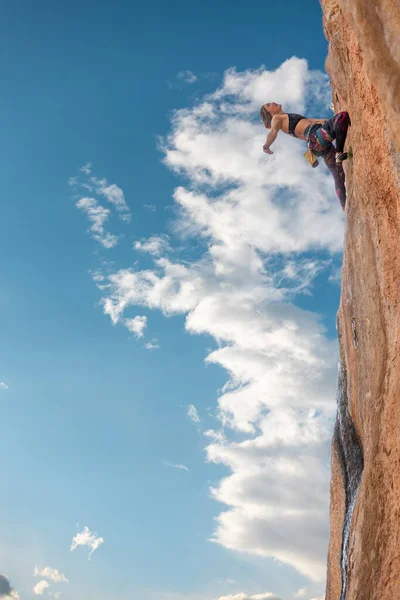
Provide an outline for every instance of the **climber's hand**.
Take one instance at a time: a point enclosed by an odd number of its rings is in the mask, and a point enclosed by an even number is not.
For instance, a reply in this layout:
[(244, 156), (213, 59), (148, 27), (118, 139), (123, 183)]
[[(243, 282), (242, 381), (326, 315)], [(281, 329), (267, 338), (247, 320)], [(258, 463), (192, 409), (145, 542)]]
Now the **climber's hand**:
[(272, 152), (269, 147), (265, 144), (264, 143), (263, 149), (264, 153), (272, 155), (273, 154), (273, 150)]

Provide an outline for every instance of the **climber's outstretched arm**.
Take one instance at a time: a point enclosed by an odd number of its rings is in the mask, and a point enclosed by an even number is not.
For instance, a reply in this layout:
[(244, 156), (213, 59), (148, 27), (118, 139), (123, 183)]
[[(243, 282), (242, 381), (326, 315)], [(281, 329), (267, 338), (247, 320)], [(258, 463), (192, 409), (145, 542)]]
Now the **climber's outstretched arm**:
[(267, 137), (266, 142), (263, 147), (263, 151), (268, 154), (274, 154), (270, 149), (270, 147), (276, 139), (277, 136), (282, 127), (282, 119), (277, 116), (272, 117), (271, 126), (271, 130)]

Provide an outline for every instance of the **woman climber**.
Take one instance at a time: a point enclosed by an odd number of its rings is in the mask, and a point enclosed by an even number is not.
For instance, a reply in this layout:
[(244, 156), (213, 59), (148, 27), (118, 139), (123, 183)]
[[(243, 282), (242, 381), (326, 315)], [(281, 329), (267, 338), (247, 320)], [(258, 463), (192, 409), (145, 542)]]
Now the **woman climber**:
[[(308, 142), (308, 150), (305, 155), (307, 160), (314, 168), (319, 164), (314, 156), (322, 156), (328, 168), (333, 176), (337, 195), (344, 211), (346, 202), (345, 176), (342, 163), (348, 156), (344, 149), (345, 142), (348, 128), (351, 123), (347, 112), (338, 113), (328, 120), (320, 119), (310, 119), (297, 114), (283, 112), (282, 105), (273, 102), (264, 104), (261, 108), (260, 115), (266, 128), (271, 130), (263, 147), (263, 151), (268, 154), (273, 154), (270, 148), (280, 131)], [(331, 143), (335, 140), (336, 147)]]

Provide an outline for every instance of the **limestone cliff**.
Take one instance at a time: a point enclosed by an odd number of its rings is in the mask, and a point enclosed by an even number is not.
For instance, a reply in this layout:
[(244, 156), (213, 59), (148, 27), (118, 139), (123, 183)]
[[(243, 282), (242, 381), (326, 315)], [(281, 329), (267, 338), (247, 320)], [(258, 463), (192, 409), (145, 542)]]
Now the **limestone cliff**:
[(331, 525), (326, 600), (400, 600), (400, 188), (399, 184), (400, 114), (400, 0), (321, 0), (325, 32), (329, 43), (327, 70), (330, 76), (335, 110), (348, 110), (352, 121), (347, 145), (352, 147), (353, 157), (346, 163), (347, 200), (341, 299), (338, 315), (340, 358), (338, 393), (338, 415), (332, 446)]

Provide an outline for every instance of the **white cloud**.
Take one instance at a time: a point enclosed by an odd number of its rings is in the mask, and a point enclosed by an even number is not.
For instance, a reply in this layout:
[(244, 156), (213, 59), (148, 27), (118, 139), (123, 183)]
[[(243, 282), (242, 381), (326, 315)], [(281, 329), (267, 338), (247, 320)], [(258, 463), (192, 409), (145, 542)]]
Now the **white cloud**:
[(89, 561), (94, 551), (104, 542), (104, 539), (100, 537), (97, 537), (97, 534), (91, 532), (89, 528), (86, 525), (83, 530), (77, 533), (72, 542), (70, 549), (72, 551), (76, 550), (78, 546), (87, 546), (91, 549), (89, 553)]
[(95, 187), (96, 192), (104, 197), (108, 202), (112, 204), (118, 213), (120, 213), (120, 218), (126, 222), (130, 222), (131, 218), (130, 210), (126, 202), (123, 190), (117, 184), (109, 184), (106, 179), (100, 179), (93, 177), (89, 180)]
[(169, 248), (168, 236), (164, 235), (163, 236), (152, 236), (146, 240), (140, 241), (135, 242), (134, 248), (139, 251), (148, 253), (154, 256), (159, 256), (167, 251)]
[(86, 175), (91, 175), (92, 171), (92, 165), (89, 161), (88, 163), (79, 168), (79, 171), (85, 174)]
[(55, 583), (68, 583), (68, 580), (63, 573), (60, 573), (57, 569), (53, 569), (49, 567), (46, 567), (40, 570), (36, 565), (34, 571), (34, 577), (43, 577)]
[(128, 205), (126, 202), (123, 190), (117, 184), (111, 184), (104, 178), (98, 178), (92, 174), (92, 165), (88, 163), (79, 169), (80, 175), (69, 178), (69, 184), (76, 192), (80, 189), (84, 190), (86, 194), (90, 192), (90, 197), (80, 197), (76, 204), (79, 209), (86, 213), (91, 224), (90, 231), (93, 237), (106, 248), (113, 248), (118, 242), (118, 236), (105, 231), (104, 225), (111, 215), (111, 210), (102, 205), (98, 199), (99, 196), (112, 205), (112, 207), (122, 221), (129, 223), (131, 219), (131, 213)]
[(190, 470), (188, 467), (182, 464), (175, 464), (164, 461), (163, 460), (163, 464), (168, 467), (186, 471), (189, 472)]
[(143, 204), (144, 208), (151, 212), (155, 212), (156, 210), (156, 205), (147, 204)]
[(194, 405), (190, 404), (188, 407), (187, 413), (189, 418), (196, 427), (199, 428), (200, 424), (200, 419), (196, 408)]
[(147, 316), (137, 316), (133, 318), (127, 318), (124, 320), (124, 324), (127, 328), (136, 338), (140, 338), (144, 336), (144, 331), (147, 325)]
[(46, 589), (50, 587), (49, 583), (47, 581), (43, 580), (41, 580), (33, 587), (33, 591), (35, 595), (42, 595)]
[[(167, 316), (185, 314), (186, 331), (213, 337), (216, 347), (207, 355), (207, 362), (221, 366), (229, 375), (218, 401), (218, 427), (206, 433), (210, 441), (207, 448), (207, 460), (225, 465), (230, 473), (212, 488), (211, 495), (224, 506), (216, 521), (212, 541), (232, 550), (276, 559), (295, 568), (311, 580), (322, 581), (325, 576), (325, 560), (328, 541), (329, 469), (329, 448), (335, 411), (334, 395), (336, 382), (337, 343), (329, 339), (318, 315), (294, 306), (295, 295), (312, 293), (313, 279), (329, 267), (333, 255), (342, 250), (343, 218), (330, 175), (323, 166), (311, 170), (302, 157), (305, 147), (299, 140), (279, 135), (274, 156), (266, 157), (261, 150), (266, 135), (258, 118), (259, 105), (268, 100), (283, 102), (285, 110), (307, 111), (307, 102), (321, 113), (326, 108), (318, 103), (329, 95), (326, 75), (308, 70), (307, 62), (293, 57), (272, 73), (266, 70), (228, 71), (220, 88), (193, 107), (174, 112), (171, 133), (162, 145), (166, 164), (176, 173), (185, 176), (186, 184), (176, 189), (174, 195), (178, 216), (175, 229), (184, 241), (192, 236), (201, 243), (198, 257), (173, 261), (162, 253), (154, 257), (153, 267), (142, 270), (136, 266), (109, 274), (103, 307), (114, 323), (123, 322), (126, 310), (134, 305), (160, 311)], [(191, 420), (199, 427), (199, 417), (193, 405)]]
[(189, 70), (185, 70), (178, 73), (177, 78), (185, 82), (186, 83), (191, 84), (195, 83), (198, 79), (198, 77)]
[(9, 389), (9, 387), (5, 382), (1, 381), (0, 384), (0, 389), (4, 389), (5, 390)]
[(145, 344), (145, 349), (150, 350), (155, 350), (160, 348), (159, 341), (157, 338), (153, 338), (153, 339)]
[(95, 282), (99, 283), (103, 282), (105, 278), (103, 274), (99, 271), (97, 270), (93, 272), (89, 271), (90, 275), (91, 273), (92, 278)]
[(100, 205), (95, 198), (83, 197), (75, 204), (79, 209), (86, 213), (88, 219), (91, 224), (90, 229), (93, 238), (103, 245), (106, 249), (113, 248), (118, 242), (118, 237), (104, 230), (104, 224), (108, 219), (110, 214), (110, 210)]
[(120, 187), (115, 184), (107, 184), (106, 180), (100, 180), (98, 190), (98, 192), (104, 196), (109, 202), (115, 206), (116, 210), (123, 212), (130, 211), (126, 203), (123, 191)]

